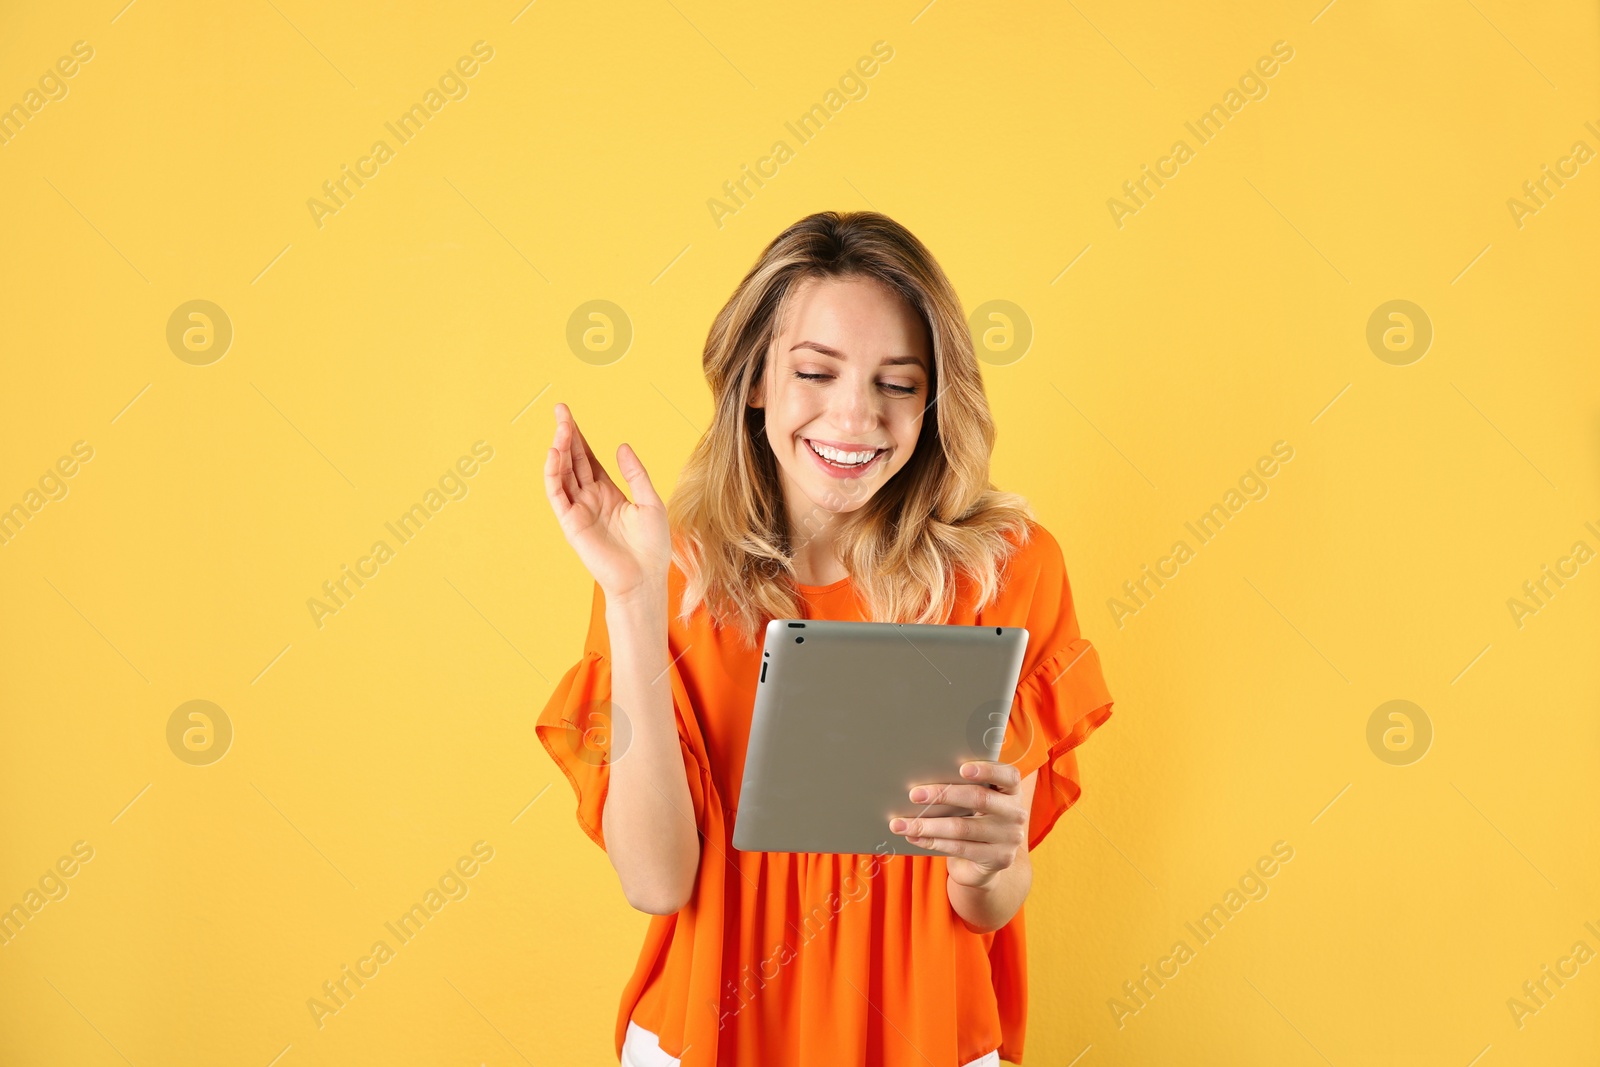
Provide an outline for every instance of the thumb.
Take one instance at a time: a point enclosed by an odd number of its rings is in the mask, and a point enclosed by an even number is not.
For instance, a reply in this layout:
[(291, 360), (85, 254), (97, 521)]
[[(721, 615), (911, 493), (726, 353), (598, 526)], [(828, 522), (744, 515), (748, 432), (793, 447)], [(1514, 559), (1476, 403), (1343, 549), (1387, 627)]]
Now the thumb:
[(618, 447), (618, 467), (627, 482), (635, 504), (645, 504), (659, 507), (663, 505), (641, 461), (629, 444), (624, 443)]

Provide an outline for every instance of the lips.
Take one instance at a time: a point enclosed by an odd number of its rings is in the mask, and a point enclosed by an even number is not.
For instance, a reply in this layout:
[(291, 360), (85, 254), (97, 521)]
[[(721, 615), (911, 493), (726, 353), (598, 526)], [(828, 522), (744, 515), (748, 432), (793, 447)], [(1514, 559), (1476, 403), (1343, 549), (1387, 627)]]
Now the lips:
[[(836, 464), (820, 455), (812, 446), (812, 440), (803, 438), (804, 449), (821, 469), (832, 477), (844, 479), (857, 478), (874, 469), (888, 453), (890, 449), (882, 449), (870, 460), (866, 462), (847, 466)], [(831, 442), (816, 442), (832, 448), (837, 446), (843, 451), (864, 451), (867, 449), (859, 445), (854, 447), (838, 446)]]

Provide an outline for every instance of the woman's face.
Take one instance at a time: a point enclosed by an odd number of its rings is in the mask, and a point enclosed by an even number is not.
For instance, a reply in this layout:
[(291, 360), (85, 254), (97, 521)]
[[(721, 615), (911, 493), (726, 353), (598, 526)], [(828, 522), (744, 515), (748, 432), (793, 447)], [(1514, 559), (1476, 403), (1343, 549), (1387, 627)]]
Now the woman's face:
[(929, 400), (932, 364), (929, 340), (923, 321), (898, 293), (872, 278), (809, 278), (797, 284), (782, 331), (750, 398), (750, 406), (765, 408), (766, 437), (778, 463), (791, 522), (801, 522), (812, 508), (831, 513), (850, 513), (864, 504), (911, 459)]

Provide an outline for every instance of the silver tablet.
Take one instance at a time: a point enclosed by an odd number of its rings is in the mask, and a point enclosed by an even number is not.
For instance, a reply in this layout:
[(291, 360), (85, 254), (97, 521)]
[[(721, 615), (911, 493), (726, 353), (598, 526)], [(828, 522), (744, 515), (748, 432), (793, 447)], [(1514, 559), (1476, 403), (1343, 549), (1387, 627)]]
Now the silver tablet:
[(732, 843), (740, 851), (945, 855), (910, 843), (887, 827), (890, 817), (972, 815), (970, 808), (910, 802), (909, 789), (919, 783), (958, 782), (963, 760), (998, 760), (1028, 640), (1026, 628), (817, 620), (775, 620), (768, 622)]

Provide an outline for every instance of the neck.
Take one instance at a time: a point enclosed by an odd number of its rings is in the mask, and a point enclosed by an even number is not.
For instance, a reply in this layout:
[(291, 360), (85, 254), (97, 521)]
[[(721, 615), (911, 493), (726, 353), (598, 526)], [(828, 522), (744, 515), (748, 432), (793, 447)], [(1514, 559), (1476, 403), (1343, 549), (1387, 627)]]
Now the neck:
[(819, 586), (830, 585), (850, 575), (836, 555), (839, 515), (819, 508), (807, 507), (801, 515), (790, 514), (791, 547), (796, 579), (800, 584)]

